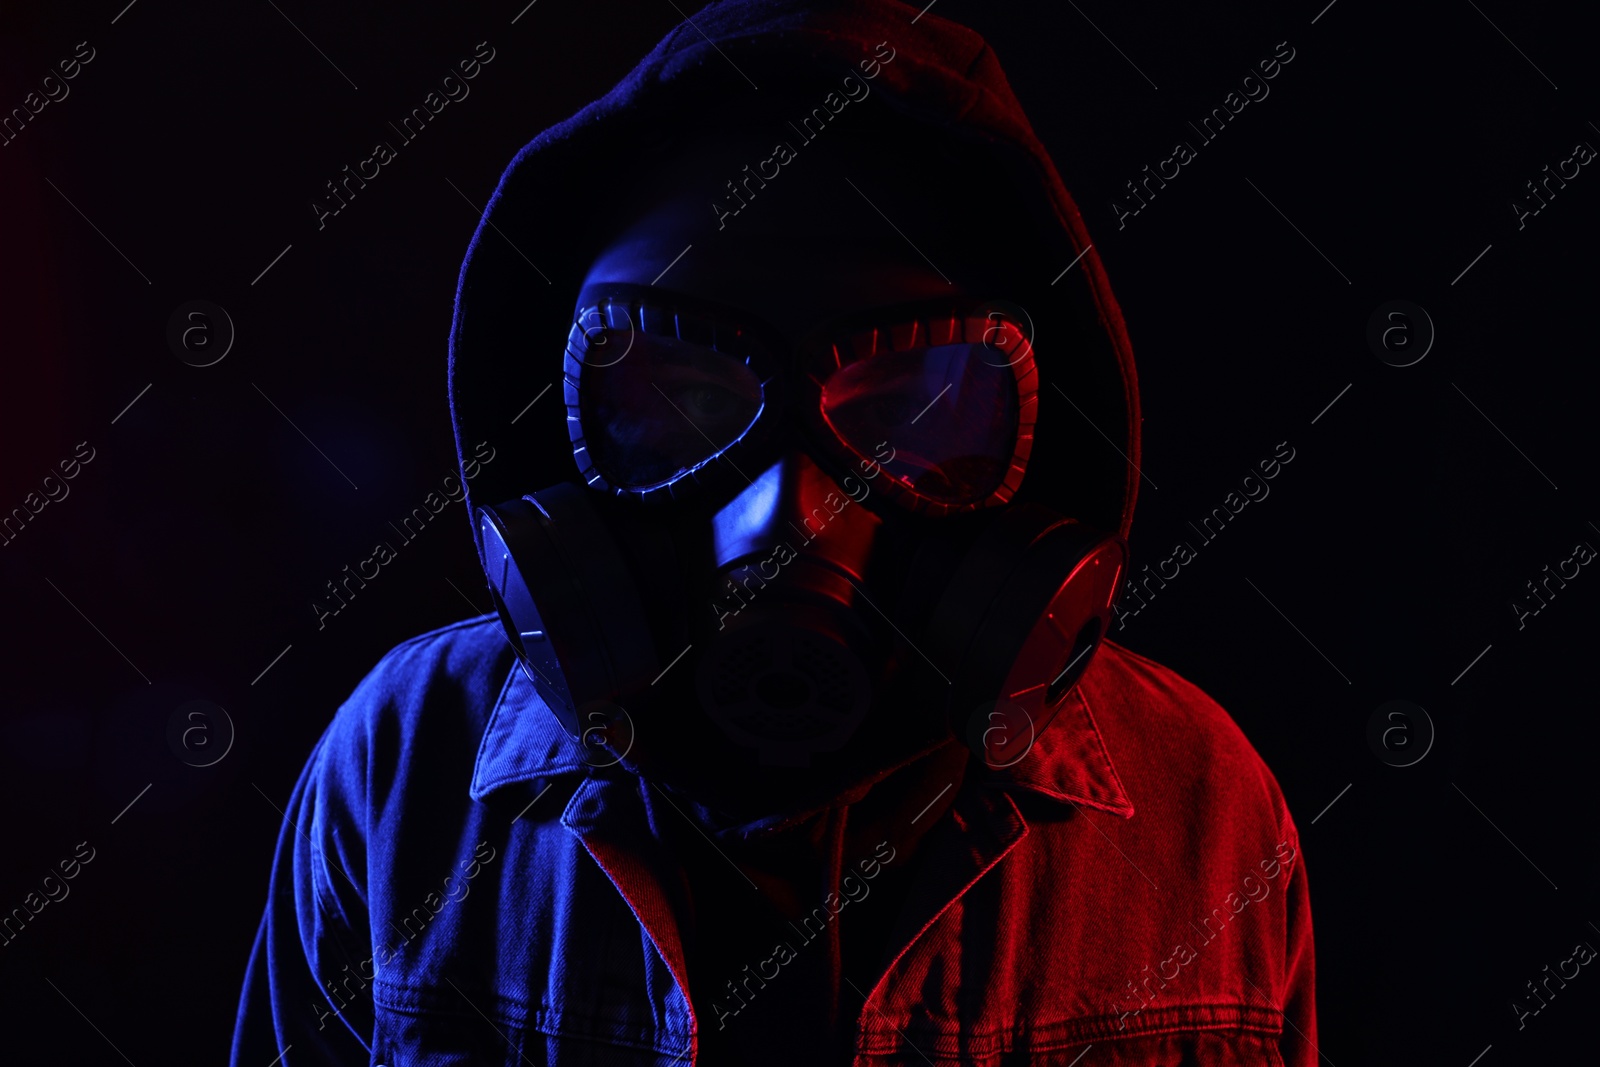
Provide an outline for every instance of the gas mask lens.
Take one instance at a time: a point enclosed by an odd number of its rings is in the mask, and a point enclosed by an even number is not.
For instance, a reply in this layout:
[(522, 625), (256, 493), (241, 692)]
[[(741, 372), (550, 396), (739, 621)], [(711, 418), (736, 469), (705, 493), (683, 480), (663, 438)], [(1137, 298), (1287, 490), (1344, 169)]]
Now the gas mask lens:
[(827, 425), (845, 446), (864, 457), (873, 455), (882, 441), (893, 447), (893, 458), (883, 463), (885, 473), (916, 494), (947, 504), (974, 504), (987, 498), (1002, 485), (1017, 440), (1018, 394), (1012, 370), (982, 359), (982, 346), (963, 343), (892, 352), (841, 367), (825, 380), (821, 392), (821, 414)]
[(595, 466), (612, 485), (628, 489), (648, 489), (673, 480), (710, 461), (742, 437), (755, 422), (763, 407), (763, 386), (757, 375), (736, 357), (678, 339), (648, 335), (635, 338), (627, 356), (611, 365), (589, 365), (584, 371), (579, 403), (584, 436)]

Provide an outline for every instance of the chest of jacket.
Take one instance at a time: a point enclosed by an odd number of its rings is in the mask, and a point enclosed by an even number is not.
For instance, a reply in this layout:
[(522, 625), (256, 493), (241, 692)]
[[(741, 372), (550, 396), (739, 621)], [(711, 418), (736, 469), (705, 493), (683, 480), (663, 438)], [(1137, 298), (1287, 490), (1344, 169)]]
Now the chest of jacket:
[[(964, 786), (947, 818), (924, 841), (890, 927), (883, 967), (843, 977), (841, 1029), (853, 1039), (854, 1063), (1071, 1064), (1278, 1064), (1283, 1014), (1249, 987), (1248, 958), (1282, 939), (1277, 887), (1287, 881), (1287, 866), (1271, 858), (1238, 893), (1219, 896), (1213, 909), (1198, 892), (1165, 907), (1137, 868), (1151, 867), (1164, 882), (1174, 874), (1139, 854), (1136, 836), (1119, 845), (1082, 810), (1030, 824), (1008, 793)], [(735, 975), (691, 973), (685, 946), (688, 882), (669, 851), (653, 844), (640, 796), (613, 783), (566, 779), (539, 803), (543, 816), (510, 822), (487, 815), (458, 837), (478, 842), (447, 887), (423, 858), (395, 854), (393, 870), (372, 882), (374, 1064), (716, 1064), (696, 1054), (769, 1044), (768, 1064), (783, 1064), (815, 1038), (805, 1013), (792, 1010), (827, 922), (848, 922), (848, 901), (822, 901), (813, 916)]]

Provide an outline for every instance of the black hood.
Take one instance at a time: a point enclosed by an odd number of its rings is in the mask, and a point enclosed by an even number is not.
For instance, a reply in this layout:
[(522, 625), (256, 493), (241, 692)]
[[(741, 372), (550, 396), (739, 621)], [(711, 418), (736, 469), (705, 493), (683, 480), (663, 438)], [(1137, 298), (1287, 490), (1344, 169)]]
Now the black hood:
[(1138, 482), (1139, 422), (1135, 371), (1122, 317), (1076, 206), (1026, 119), (991, 48), (970, 29), (891, 0), (851, 3), (725, 0), (709, 5), (671, 33), (612, 91), (525, 145), (503, 174), (461, 268), (450, 343), (449, 394), (459, 456), (464, 468), (481, 442), (490, 442), (498, 461), (480, 469), (469, 488), (469, 504), (494, 504), (557, 482), (577, 480), (560, 385), (563, 352), (581, 282), (614, 229), (616, 210), (652, 181), (649, 159), (679, 137), (697, 132), (732, 97), (770, 108), (775, 124), (793, 116), (785, 102), (820, 100), (883, 44), (891, 56), (872, 81), (870, 96), (851, 106), (881, 121), (992, 159), (997, 196), (953, 217), (952, 225), (1004, 226), (1018, 238), (1004, 260), (1015, 281), (1003, 296), (1025, 308), (1033, 321), (1040, 378), (1038, 441), (1018, 499), (1037, 501), (1098, 528), (1127, 535)]

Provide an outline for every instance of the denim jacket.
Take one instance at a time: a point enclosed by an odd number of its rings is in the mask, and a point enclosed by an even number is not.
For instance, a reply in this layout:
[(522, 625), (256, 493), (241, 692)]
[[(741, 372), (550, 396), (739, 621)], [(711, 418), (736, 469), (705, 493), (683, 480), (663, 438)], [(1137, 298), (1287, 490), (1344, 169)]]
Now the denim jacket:
[[(240, 1006), (231, 1061), (239, 1067), (318, 1064), (479, 1065), (694, 1064), (698, 1035), (715, 1022), (695, 1015), (682, 935), (681, 871), (657, 830), (664, 815), (639, 779), (593, 770), (534, 693), (492, 618), (478, 618), (407, 641), (388, 654), (336, 714), (293, 788)], [(1317, 1061), (1310, 910), (1298, 836), (1275, 781), (1225, 712), (1197, 689), (1156, 664), (1107, 642), (1062, 712), (1016, 766), (968, 775), (916, 851), (917, 877), (893, 925), (887, 966), (861, 984), (854, 1064), (1251, 1065), (1310, 1067)]]

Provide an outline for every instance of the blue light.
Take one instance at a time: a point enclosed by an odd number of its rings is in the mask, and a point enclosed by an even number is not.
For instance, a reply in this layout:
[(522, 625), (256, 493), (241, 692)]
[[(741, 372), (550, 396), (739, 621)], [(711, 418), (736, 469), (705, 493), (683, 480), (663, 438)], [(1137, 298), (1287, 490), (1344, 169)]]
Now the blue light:
[(716, 564), (719, 569), (739, 558), (770, 547), (772, 531), (779, 519), (778, 508), (785, 464), (780, 460), (755, 479), (749, 487), (716, 513), (712, 520)]

